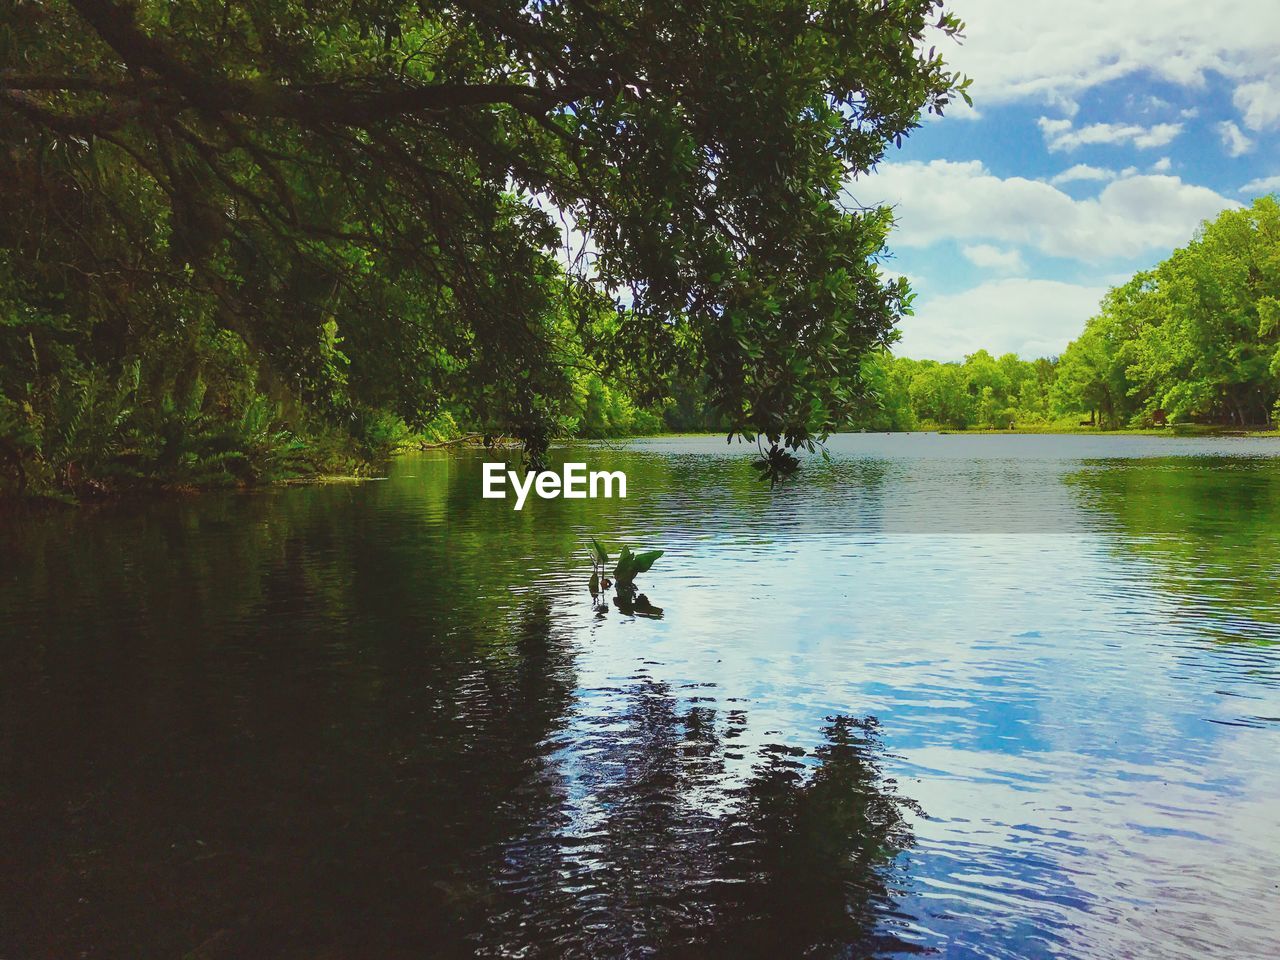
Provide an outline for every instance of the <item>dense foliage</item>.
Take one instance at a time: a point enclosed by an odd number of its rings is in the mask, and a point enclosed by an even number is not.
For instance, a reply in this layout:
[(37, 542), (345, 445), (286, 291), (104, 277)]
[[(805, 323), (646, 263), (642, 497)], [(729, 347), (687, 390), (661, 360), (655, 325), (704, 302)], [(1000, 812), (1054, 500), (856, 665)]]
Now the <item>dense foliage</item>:
[(1280, 204), (1274, 196), (1258, 198), (1250, 208), (1225, 211), (1165, 261), (1110, 291), (1079, 337), (1058, 357), (1024, 361), (1010, 353), (995, 359), (982, 349), (959, 363), (916, 361), (876, 351), (864, 360), (864, 379), (875, 399), (853, 424), (875, 430), (910, 430), (921, 426), (995, 429), (1088, 423), (1108, 430), (1185, 422), (1238, 427), (1266, 426), (1280, 417)]
[(864, 378), (875, 398), (854, 424), (872, 430), (899, 431), (924, 427), (975, 428), (997, 428), (1048, 423), (1058, 414), (1051, 397), (1056, 374), (1056, 362), (1047, 358), (1027, 362), (1010, 353), (994, 359), (986, 350), (979, 350), (960, 363), (898, 358), (881, 351), (864, 360)]
[(1059, 368), (1059, 399), (1065, 408), (1094, 412), (1101, 423), (1112, 427), (1167, 419), (1246, 426), (1266, 424), (1280, 414), (1276, 404), (1280, 396), (1280, 204), (1274, 196), (1264, 196), (1247, 209), (1229, 210), (1204, 226), (1196, 238), (1150, 271), (1142, 272), (1107, 294), (1101, 309), (1062, 356)]
[(354, 436), (360, 452), (440, 422), (518, 438), (535, 459), (565, 429), (598, 435), (645, 427), (640, 410), (671, 397), (706, 397), (673, 416), (797, 447), (846, 421), (864, 398), (857, 372), (866, 349), (886, 342), (909, 294), (876, 268), (890, 214), (848, 206), (841, 187), (917, 124), (921, 111), (941, 112), (965, 88), (930, 45), (961, 30), (936, 0), (570, 0), (475, 2), (212, 0), (13, 0), (0, 21), (0, 432), (11, 475), (73, 489), (126, 474), (152, 481), (270, 473), (281, 459), (316, 458), (315, 436)]

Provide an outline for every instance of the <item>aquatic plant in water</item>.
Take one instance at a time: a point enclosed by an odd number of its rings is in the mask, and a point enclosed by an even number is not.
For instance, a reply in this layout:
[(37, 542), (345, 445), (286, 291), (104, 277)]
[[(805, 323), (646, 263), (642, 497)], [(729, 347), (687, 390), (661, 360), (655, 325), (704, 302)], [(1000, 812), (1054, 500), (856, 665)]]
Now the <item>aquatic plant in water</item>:
[(590, 548), (588, 552), (594, 566), (588, 587), (594, 599), (603, 589), (613, 586), (615, 590), (614, 604), (625, 614), (639, 614), (656, 618), (661, 617), (661, 609), (653, 606), (645, 595), (639, 594), (634, 582), (637, 575), (648, 571), (656, 560), (664, 554), (664, 550), (652, 550), (635, 553), (626, 545), (622, 546), (610, 578), (609, 570), (610, 554), (595, 538), (590, 538)]
[[(623, 545), (612, 573), (613, 583), (619, 590), (627, 589), (634, 590), (634, 580), (637, 575), (648, 571), (656, 560), (664, 554), (664, 550), (655, 550), (633, 553), (628, 546)], [(594, 538), (590, 538), (591, 548), (589, 554), (593, 562), (592, 587), (593, 592), (598, 592), (602, 582), (605, 587), (610, 585), (609, 577), (601, 575), (607, 570), (609, 562), (609, 552)]]

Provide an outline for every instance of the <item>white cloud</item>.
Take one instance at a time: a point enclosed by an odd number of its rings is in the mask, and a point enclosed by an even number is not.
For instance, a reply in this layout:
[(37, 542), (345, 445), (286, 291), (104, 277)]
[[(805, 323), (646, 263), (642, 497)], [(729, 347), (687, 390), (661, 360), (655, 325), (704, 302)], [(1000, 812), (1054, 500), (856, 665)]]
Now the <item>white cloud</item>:
[(1055, 119), (1042, 116), (1038, 120), (1038, 125), (1047, 141), (1052, 137), (1056, 137), (1065, 134), (1072, 129), (1073, 123), (1072, 119), (1062, 118)]
[[(1220, 73), (1244, 91), (1238, 104), (1250, 125), (1250, 105), (1265, 103), (1253, 87), (1270, 77), (1275, 90), (1275, 63), (1280, 60), (1280, 4), (1255, 0), (1160, 0), (1156, 2), (1118, 3), (1113, 0), (1074, 0), (1066, 10), (1063, 5), (1023, 0), (968, 0), (955, 6), (967, 25), (965, 43), (943, 48), (950, 65), (974, 78), (973, 95), (980, 105), (1028, 98), (1061, 100), (1121, 77), (1144, 73), (1184, 87), (1200, 87), (1209, 71)], [(1268, 114), (1264, 104), (1254, 118), (1261, 123)]]
[(921, 293), (916, 300), (916, 314), (901, 320), (902, 339), (893, 349), (899, 355), (923, 359), (956, 360), (983, 347), (995, 355), (1013, 351), (1026, 358), (1059, 354), (1070, 340), (1077, 336), (1087, 320), (1095, 312), (1106, 288), (1038, 279), (1009, 278), (986, 282), (960, 293), (929, 297)]
[(1050, 179), (1049, 183), (1056, 185), (1072, 182), (1083, 181), (1107, 181), (1116, 179), (1118, 175), (1116, 171), (1110, 169), (1097, 167), (1082, 163), (1073, 166), (1061, 172)]
[(1238, 86), (1233, 94), (1233, 104), (1240, 110), (1246, 126), (1253, 130), (1258, 131), (1280, 126), (1280, 76), (1273, 75), (1267, 78)]
[(1182, 123), (1164, 123), (1146, 127), (1136, 124), (1096, 123), (1075, 129), (1071, 120), (1039, 117), (1038, 124), (1044, 136), (1047, 148), (1053, 152), (1076, 149), (1081, 146), (1103, 144), (1119, 145), (1128, 143), (1140, 149), (1163, 146), (1172, 141), (1182, 130)]
[(963, 247), (962, 252), (965, 257), (976, 266), (1004, 273), (1022, 273), (1026, 271), (1026, 264), (1020, 252), (1015, 249), (1005, 249), (989, 244), (976, 244)]
[(1172, 168), (1172, 162), (1170, 157), (1165, 156), (1153, 163), (1150, 170), (1155, 173), (1168, 173)]
[(1058, 108), (1066, 117), (1073, 118), (1078, 114), (1080, 107), (1078, 101), (1071, 97), (1064, 95), (1057, 91), (1048, 91), (1045, 95), (1045, 102), (1050, 106)]
[(1262, 194), (1272, 192), (1280, 191), (1280, 175), (1275, 175), (1268, 177), (1255, 179), (1247, 183), (1240, 188), (1239, 192), (1243, 194)]
[(1253, 148), (1254, 144), (1240, 129), (1233, 121), (1225, 121), (1218, 124), (1217, 128), (1223, 144), (1229, 156), (1238, 157), (1248, 152)]
[(1167, 251), (1188, 241), (1201, 221), (1240, 203), (1168, 175), (1124, 175), (1108, 184), (1096, 197), (1077, 200), (1049, 183), (1020, 177), (1000, 178), (989, 172), (980, 161), (933, 161), (884, 164), (857, 185), (860, 201), (876, 200), (893, 205), (899, 223), (889, 237), (894, 248), (919, 248), (946, 241), (1032, 248), (1044, 254), (1094, 263), (1120, 258), (1136, 258)]

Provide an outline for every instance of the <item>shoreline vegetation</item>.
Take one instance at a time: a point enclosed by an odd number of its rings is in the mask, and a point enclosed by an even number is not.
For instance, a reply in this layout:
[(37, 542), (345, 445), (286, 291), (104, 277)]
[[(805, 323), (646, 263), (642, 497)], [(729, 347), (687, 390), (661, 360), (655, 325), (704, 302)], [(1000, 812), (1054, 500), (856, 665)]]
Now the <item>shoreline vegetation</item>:
[(869, 349), (887, 342), (910, 301), (906, 282), (881, 269), (892, 211), (851, 206), (845, 191), (924, 121), (968, 100), (969, 81), (944, 61), (964, 25), (932, 0), (906, 0), (861, 16), (802, 16), (786, 3), (685, 7), (652, 1), (546, 5), (280, 4), (271, 11), (208, 0), (19, 4), (0, 46), (0, 491), (84, 498), (126, 489), (257, 485), (306, 474), (363, 473), (405, 442), (442, 443), (463, 432), (517, 439), (528, 464), (538, 467), (552, 439), (708, 428), (770, 441), (770, 465), (855, 418), (863, 402), (858, 365)]
[[(361, 464), (358, 472), (315, 472), (248, 483), (225, 483), (198, 485), (157, 483), (143, 487), (96, 488), (77, 497), (58, 491), (29, 491), (20, 496), (0, 492), (0, 518), (91, 505), (101, 506), (158, 499), (194, 497), (217, 491), (238, 490), (242, 492), (284, 487), (356, 484), (385, 481), (389, 478), (378, 469), (402, 455), (428, 451), (446, 453), (456, 449), (486, 449), (483, 437), (474, 434), (443, 441), (408, 443), (381, 461)], [(1173, 438), (1201, 437), (1280, 438), (1280, 429), (1261, 427), (1243, 429), (1211, 424), (1176, 424), (1161, 428), (1135, 427), (1111, 429), (1059, 423), (1000, 428), (955, 428), (926, 423), (911, 430), (875, 430), (854, 427), (837, 433), (854, 434), (932, 434), (942, 436), (1082, 436), (1122, 438), (1137, 436)], [(670, 439), (684, 437), (723, 437), (719, 432), (668, 431), (601, 438), (561, 437), (552, 443), (602, 443), (649, 439)], [(487, 449), (519, 454), (520, 444), (507, 440)]]
[[(1062, 356), (1028, 359), (978, 350), (956, 363), (895, 357), (891, 350), (914, 299), (906, 280), (887, 270), (893, 211), (847, 207), (845, 190), (924, 120), (968, 99), (969, 79), (949, 69), (933, 41), (960, 38), (964, 24), (929, 0), (887, 5), (873, 17), (794, 21), (787, 5), (702, 21), (686, 11), (646, 0), (491, 17), (465, 6), (432, 12), (347, 6), (320, 19), (291, 5), (285, 31), (233, 4), (89, 1), (20, 10), (0, 56), (0, 498), (90, 499), (137, 492), (256, 486), (311, 477), (368, 475), (403, 447), (437, 448), (468, 438), (517, 444), (525, 464), (539, 470), (551, 442), (705, 430), (759, 444), (761, 477), (776, 484), (828, 435), (845, 430), (1050, 431), (1272, 427), (1280, 414), (1280, 204), (1273, 195), (1223, 213), (1164, 261), (1112, 290)], [(576, 232), (584, 242), (578, 258), (564, 248)]]
[(1280, 430), (1265, 426), (1243, 428), (1209, 424), (1176, 424), (1164, 427), (1123, 427), (1112, 429), (1103, 429), (1095, 427), (1043, 424), (1034, 426), (1020, 427), (1016, 426), (1005, 429), (987, 428), (956, 429), (946, 428), (912, 431), (917, 432), (933, 432), (942, 435), (1035, 435), (1039, 436), (1080, 435), (1099, 437), (1121, 437), (1144, 436), (1178, 438), (1195, 437), (1280, 437)]
[[(394, 460), (409, 454), (429, 451), (443, 453), (461, 449), (487, 449), (498, 455), (504, 452), (520, 457), (521, 445), (510, 440), (489, 446), (476, 434), (438, 442), (406, 444), (382, 460), (359, 465), (360, 469), (352, 472), (312, 472), (273, 478), (252, 483), (180, 484), (155, 483), (147, 486), (101, 487), (75, 497), (59, 492), (27, 492), (24, 496), (0, 495), (0, 516), (28, 510), (141, 501), (156, 498), (180, 498), (198, 496), (211, 492), (237, 490), (243, 492), (282, 487), (340, 485), (387, 481), (384, 470)], [(1112, 429), (1062, 423), (1046, 423), (1022, 426), (957, 428), (925, 423), (909, 430), (882, 430), (854, 427), (836, 432), (833, 436), (866, 434), (959, 436), (1084, 436), (1108, 438), (1143, 436), (1166, 438), (1280, 438), (1280, 429), (1265, 427), (1242, 428), (1210, 424), (1176, 424), (1163, 427), (1124, 427)], [(625, 443), (635, 440), (693, 438), (719, 438), (724, 435), (717, 431), (666, 431), (609, 437), (569, 437), (553, 439), (551, 446), (576, 443)]]
[[(49, 505), (132, 499), (151, 495), (185, 496), (204, 490), (279, 485), (352, 483), (376, 480), (379, 468), (405, 452), (480, 447), (522, 455), (526, 447), (519, 438), (460, 428), (473, 412), (462, 406), (443, 410), (416, 432), (395, 414), (368, 412), (344, 430), (317, 422), (302, 405), (269, 400), (249, 387), (240, 418), (211, 415), (202, 402), (207, 388), (199, 378), (184, 407), (165, 394), (158, 404), (162, 427), (137, 419), (135, 410), (147, 406), (136, 365), (114, 391), (99, 379), (73, 384), (72, 404), (54, 412), (63, 419), (51, 437), (64, 459), (57, 472), (40, 463), (45, 449), (31, 428), (45, 425), (28, 400), (20, 407), (0, 395), (0, 503), (6, 510), (23, 501)], [(1163, 265), (1110, 292), (1101, 311), (1061, 356), (1027, 361), (1009, 353), (996, 359), (983, 349), (958, 362), (917, 361), (880, 350), (864, 355), (859, 375), (864, 389), (858, 420), (831, 433), (932, 433), (947, 435), (1229, 436), (1276, 437), (1275, 412), (1255, 423), (1220, 415), (1225, 388), (1211, 384), (1201, 390), (1199, 403), (1184, 401), (1171, 412), (1159, 407), (1164, 398), (1143, 375), (1135, 345), (1143, 335), (1168, 336), (1162, 317), (1129, 326), (1130, 336), (1099, 349), (1099, 331), (1155, 288), (1154, 274), (1186, 253), (1180, 250)], [(678, 394), (646, 408), (625, 389), (591, 373), (558, 413), (550, 443), (735, 434), (726, 417), (715, 412), (704, 383), (684, 381)], [(1252, 388), (1273, 397), (1280, 374), (1280, 350), (1264, 365), (1252, 365), (1271, 381)], [(1258, 329), (1275, 340), (1275, 298), (1262, 298), (1254, 310), (1264, 315)], [(1277, 203), (1270, 196), (1256, 202), (1254, 212), (1276, 219)], [(1229, 216), (1224, 214), (1187, 249), (1204, 244)], [(1228, 348), (1239, 357), (1240, 343)]]

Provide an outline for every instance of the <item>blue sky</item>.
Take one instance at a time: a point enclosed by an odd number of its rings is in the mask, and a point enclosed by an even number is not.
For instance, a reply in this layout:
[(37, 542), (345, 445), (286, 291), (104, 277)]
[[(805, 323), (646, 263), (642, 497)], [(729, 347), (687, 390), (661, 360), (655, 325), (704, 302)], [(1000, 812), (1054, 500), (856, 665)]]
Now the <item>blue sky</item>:
[(1280, 0), (1074, 0), (1069, 4), (1031, 0), (955, 0), (947, 5), (967, 23), (963, 44), (938, 43), (952, 64), (973, 78), (974, 105), (928, 121), (872, 173), (849, 184), (849, 194), (861, 204), (889, 203), (898, 215), (885, 270), (906, 274), (917, 294), (916, 315), (904, 319), (896, 353), (955, 360), (979, 348), (1031, 356), (1057, 354), (1081, 328), (1106, 290), (1188, 242), (1200, 221), (1280, 186)]

